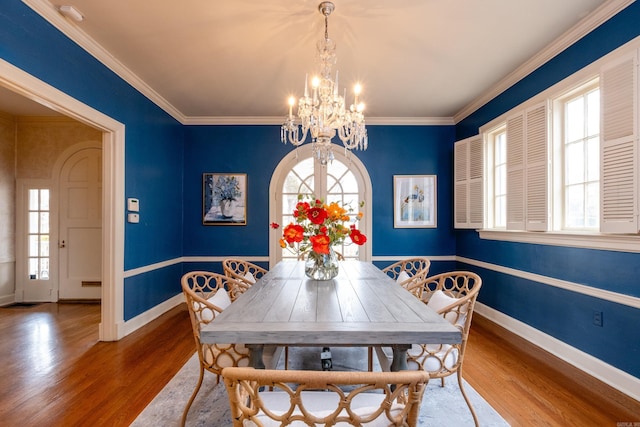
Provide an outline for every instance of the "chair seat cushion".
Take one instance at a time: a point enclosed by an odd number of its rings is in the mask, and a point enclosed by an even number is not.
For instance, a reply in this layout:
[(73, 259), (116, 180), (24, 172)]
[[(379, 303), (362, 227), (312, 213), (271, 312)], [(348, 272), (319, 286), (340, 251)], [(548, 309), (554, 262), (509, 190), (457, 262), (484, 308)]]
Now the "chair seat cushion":
[[(301, 398), (304, 409), (317, 417), (325, 417), (333, 413), (338, 406), (339, 396), (335, 392), (319, 391), (302, 391)], [(352, 411), (360, 417), (371, 415), (379, 408), (384, 397), (382, 393), (360, 393), (353, 400), (351, 407)], [(290, 409), (290, 397), (288, 393), (280, 391), (260, 391), (260, 397), (266, 407), (273, 413), (277, 415), (282, 415)], [(387, 427), (390, 423), (384, 412), (370, 422), (363, 425), (374, 427), (381, 426)], [(261, 411), (256, 418), (265, 426), (280, 426), (280, 423), (268, 417)], [(394, 404), (391, 409), (392, 417), (398, 414), (403, 410), (403, 405)], [(305, 422), (299, 421), (286, 425), (295, 426), (308, 426)], [(249, 427), (257, 426), (255, 422), (245, 420), (244, 426)], [(341, 422), (335, 426), (349, 426), (354, 424)], [(301, 414), (300, 408), (296, 408), (292, 414)], [(346, 410), (339, 415), (347, 416)]]

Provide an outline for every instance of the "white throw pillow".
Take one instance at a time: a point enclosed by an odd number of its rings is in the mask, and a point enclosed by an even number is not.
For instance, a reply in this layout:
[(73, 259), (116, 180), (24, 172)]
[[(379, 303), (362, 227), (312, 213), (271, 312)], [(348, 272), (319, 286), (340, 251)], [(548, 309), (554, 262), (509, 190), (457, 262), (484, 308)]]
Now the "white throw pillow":
[(256, 282), (255, 278), (251, 272), (247, 272), (244, 276), (244, 279), (248, 282), (252, 284), (255, 284)]
[[(438, 312), (442, 309), (456, 303), (458, 299), (447, 295), (440, 290), (436, 290), (431, 296), (427, 305), (435, 311)], [(465, 323), (466, 315), (465, 313), (462, 313), (460, 317), (456, 322), (456, 313), (453, 312), (445, 314), (445, 318), (453, 324), (463, 325)]]
[(219, 289), (213, 296), (208, 299), (209, 302), (215, 305), (223, 310), (230, 306), (232, 302), (226, 290), (224, 289)]
[[(226, 309), (231, 303), (230, 297), (225, 289), (220, 289), (211, 297), (207, 301), (213, 304), (222, 310)], [(207, 321), (211, 321), (215, 316), (212, 309), (207, 306), (202, 309), (201, 315), (202, 320)], [(204, 305), (200, 303), (195, 303), (197, 306)], [(195, 309), (197, 312), (200, 307), (195, 307)]]
[(410, 279), (412, 277), (404, 270), (400, 272), (396, 280), (398, 284), (401, 284), (406, 281)]

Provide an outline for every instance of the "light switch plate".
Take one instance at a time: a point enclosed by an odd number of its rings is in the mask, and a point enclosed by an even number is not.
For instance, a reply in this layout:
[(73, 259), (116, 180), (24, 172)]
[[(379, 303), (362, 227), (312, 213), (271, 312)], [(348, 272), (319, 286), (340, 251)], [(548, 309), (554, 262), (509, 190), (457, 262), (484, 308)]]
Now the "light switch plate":
[(128, 213), (128, 222), (131, 223), (139, 223), (139, 214), (135, 213)]

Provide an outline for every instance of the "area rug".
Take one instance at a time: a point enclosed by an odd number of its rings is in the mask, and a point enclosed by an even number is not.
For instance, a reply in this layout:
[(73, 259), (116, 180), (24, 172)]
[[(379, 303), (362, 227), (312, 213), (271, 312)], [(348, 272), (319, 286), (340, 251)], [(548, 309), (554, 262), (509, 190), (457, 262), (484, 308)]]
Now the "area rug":
[[(193, 356), (145, 409), (132, 424), (133, 427), (168, 426), (179, 426), (183, 410), (197, 382), (199, 371), (197, 354)], [(425, 393), (418, 425), (451, 427), (474, 426), (473, 420), (465, 401), (460, 392), (455, 377), (447, 378), (445, 387), (440, 387), (440, 380), (431, 380)], [(187, 420), (187, 426), (195, 426), (228, 427), (232, 426), (227, 395), (223, 384), (216, 384), (216, 376), (206, 372), (202, 387), (191, 408)], [(367, 348), (337, 348), (330, 348), (334, 370), (367, 370)], [(465, 389), (479, 418), (480, 423), (483, 427), (508, 426), (503, 418), (470, 386), (465, 382)], [(300, 347), (289, 349), (289, 369), (320, 369), (320, 348)], [(284, 369), (284, 357), (281, 357), (278, 368)], [(374, 354), (374, 371), (380, 369)]]

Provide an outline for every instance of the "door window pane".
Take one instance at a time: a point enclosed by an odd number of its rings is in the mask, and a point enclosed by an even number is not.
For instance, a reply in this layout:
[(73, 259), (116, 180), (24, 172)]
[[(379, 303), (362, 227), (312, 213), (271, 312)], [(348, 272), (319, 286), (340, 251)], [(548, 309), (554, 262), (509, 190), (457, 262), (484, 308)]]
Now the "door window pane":
[(50, 193), (48, 189), (30, 189), (28, 192), (28, 238), (28, 269), (29, 279), (36, 280), (49, 280), (50, 237), (50, 228), (49, 197)]

